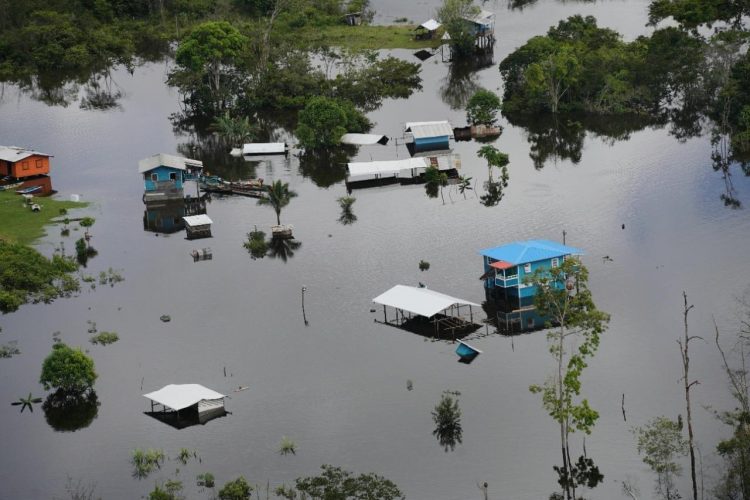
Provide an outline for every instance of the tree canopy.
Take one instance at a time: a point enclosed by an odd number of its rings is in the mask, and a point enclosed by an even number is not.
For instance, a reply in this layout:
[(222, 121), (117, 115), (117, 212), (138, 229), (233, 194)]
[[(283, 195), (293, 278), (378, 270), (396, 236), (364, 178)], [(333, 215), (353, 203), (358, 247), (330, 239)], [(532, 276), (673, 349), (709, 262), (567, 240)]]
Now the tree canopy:
[(44, 360), (40, 380), (46, 390), (53, 389), (72, 394), (84, 394), (91, 390), (97, 377), (93, 360), (79, 348), (74, 349), (63, 343), (55, 343), (50, 355)]
[(301, 497), (313, 500), (368, 500), (372, 499), (385, 500), (404, 499), (403, 495), (396, 485), (389, 480), (376, 474), (368, 473), (355, 476), (350, 472), (338, 467), (323, 465), (321, 474), (317, 476), (298, 478), (294, 487), (279, 487), (276, 491), (276, 495), (289, 500), (293, 500)]
[(481, 124), (492, 125), (497, 121), (496, 116), (501, 107), (501, 103), (500, 99), (494, 92), (484, 89), (480, 89), (472, 95), (468, 102), (466, 110), (468, 122), (473, 125)]
[(339, 144), (341, 136), (348, 132), (357, 133), (366, 132), (371, 126), (369, 120), (348, 101), (340, 101), (321, 96), (310, 98), (305, 107), (299, 114), (298, 120), (299, 124), (295, 132), (301, 146), (307, 149), (325, 149)]
[(37, 303), (42, 302), (48, 303), (60, 297), (67, 297), (78, 291), (80, 287), (79, 280), (70, 274), (78, 268), (77, 264), (72, 260), (56, 255), (49, 259), (30, 247), (16, 243), (5, 242), (0, 240), (0, 260), (3, 264), (0, 268), (0, 312), (5, 313), (14, 311), (27, 302)]

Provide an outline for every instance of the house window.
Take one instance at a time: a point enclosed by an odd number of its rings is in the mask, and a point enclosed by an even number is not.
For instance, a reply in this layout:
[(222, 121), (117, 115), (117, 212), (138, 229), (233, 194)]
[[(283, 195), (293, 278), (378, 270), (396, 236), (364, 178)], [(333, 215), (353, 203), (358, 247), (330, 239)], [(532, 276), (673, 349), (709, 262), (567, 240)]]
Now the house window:
[(158, 174), (156, 173), (152, 173), (151, 176), (151, 180), (155, 182), (158, 181)]
[(527, 273), (531, 273), (531, 265), (530, 263), (526, 263), (525, 265), (524, 263), (524, 272)]
[(43, 160), (39, 159), (37, 159), (36, 162), (36, 168), (38, 169), (42, 169), (43, 167)]
[(29, 169), (29, 165), (27, 161), (25, 161), (21, 163), (21, 166), (23, 170), (27, 170)]
[(533, 328), (535, 324), (534, 318), (533, 317), (529, 317), (528, 319), (527, 317), (527, 328)]
[(169, 174), (169, 176), (170, 180), (174, 181), (178, 178), (177, 177), (176, 173), (173, 172)]
[(557, 268), (559, 265), (559, 258), (553, 258), (551, 261), (551, 267), (553, 268)]

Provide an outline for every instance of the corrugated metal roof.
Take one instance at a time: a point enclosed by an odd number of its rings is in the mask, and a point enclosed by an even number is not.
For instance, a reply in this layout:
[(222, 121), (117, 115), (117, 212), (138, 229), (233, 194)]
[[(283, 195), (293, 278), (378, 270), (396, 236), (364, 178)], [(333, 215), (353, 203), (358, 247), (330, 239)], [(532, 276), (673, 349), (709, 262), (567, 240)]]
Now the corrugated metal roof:
[(384, 135), (374, 134), (346, 133), (341, 137), (340, 142), (345, 144), (358, 145), (373, 145), (379, 143), (385, 145), (388, 141), (388, 137)]
[(0, 160), (12, 162), (16, 162), (35, 155), (47, 157), (51, 157), (53, 156), (48, 154), (13, 146), (0, 146)]
[(186, 216), (182, 218), (186, 224), (191, 227), (199, 226), (204, 225), (208, 225), (212, 224), (212, 220), (205, 214), (200, 215)]
[(433, 137), (453, 136), (453, 129), (451, 125), (448, 121), (428, 121), (426, 122), (407, 122), (405, 125), (405, 132), (409, 132), (413, 135), (414, 139), (428, 138)]
[(484, 249), (479, 252), (481, 255), (489, 257), (493, 259), (505, 261), (515, 265), (527, 263), (559, 257), (572, 254), (577, 255), (585, 253), (577, 248), (567, 246), (548, 240), (526, 240), (512, 243), (492, 248)]
[(371, 176), (378, 175), (382, 177), (397, 176), (403, 170), (410, 170), (414, 168), (425, 168), (430, 164), (426, 158), (408, 158), (401, 160), (375, 161), (371, 162), (352, 162), (347, 164), (348, 171), (350, 177)]
[(176, 410), (180, 410), (191, 406), (205, 400), (216, 400), (225, 398), (226, 396), (203, 386), (198, 384), (171, 384), (151, 393), (144, 394), (145, 397), (155, 402)]
[(372, 300), (373, 302), (384, 305), (411, 312), (428, 318), (454, 305), (467, 305), (478, 306), (478, 304), (444, 294), (428, 289), (402, 285), (397, 285)]
[(139, 161), (139, 173), (144, 173), (160, 166), (164, 166), (181, 170), (187, 170), (188, 167), (201, 169), (203, 165), (201, 161), (163, 153), (159, 153)]

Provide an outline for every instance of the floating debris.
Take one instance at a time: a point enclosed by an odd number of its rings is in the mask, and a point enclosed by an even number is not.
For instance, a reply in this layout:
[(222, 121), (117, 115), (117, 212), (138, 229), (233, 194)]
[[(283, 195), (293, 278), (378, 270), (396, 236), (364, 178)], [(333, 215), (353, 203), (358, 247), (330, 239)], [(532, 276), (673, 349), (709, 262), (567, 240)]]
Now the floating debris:
[(162, 322), (170, 322), (171, 320), (171, 316), (169, 315), (163, 315), (159, 317)]

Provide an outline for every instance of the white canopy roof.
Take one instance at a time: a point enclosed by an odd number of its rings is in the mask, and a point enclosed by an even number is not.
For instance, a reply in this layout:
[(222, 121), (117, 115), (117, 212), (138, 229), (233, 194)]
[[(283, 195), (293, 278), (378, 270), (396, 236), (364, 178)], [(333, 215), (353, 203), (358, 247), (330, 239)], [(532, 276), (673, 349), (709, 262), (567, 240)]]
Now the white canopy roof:
[(244, 144), (242, 151), (243, 155), (266, 154), (282, 154), (286, 152), (286, 143), (282, 142), (275, 143), (252, 143)]
[(196, 404), (204, 400), (211, 400), (224, 399), (224, 395), (198, 384), (171, 384), (151, 393), (144, 394), (145, 397), (155, 402), (176, 410), (180, 410)]
[(342, 143), (346, 144), (359, 145), (373, 145), (379, 143), (384, 143), (388, 140), (386, 136), (377, 134), (368, 134), (352, 133), (348, 133), (343, 135), (340, 139)]
[(189, 226), (192, 227), (204, 225), (208, 225), (212, 224), (212, 220), (205, 214), (201, 214), (199, 215), (187, 216), (183, 217), (184, 222)]
[(429, 31), (433, 31), (438, 29), (441, 25), (441, 24), (434, 19), (429, 19), (429, 20), (421, 24), (420, 27), (422, 27), (428, 30)]
[(17, 162), (34, 155), (48, 157), (53, 156), (48, 154), (13, 146), (0, 146), (0, 161)]
[(428, 289), (402, 285), (397, 285), (372, 300), (373, 302), (384, 305), (411, 312), (428, 318), (454, 305), (464, 305), (479, 306), (478, 304), (444, 294)]
[(427, 121), (425, 122), (407, 122), (405, 125), (405, 132), (411, 132), (415, 140), (416, 139), (446, 136), (453, 137), (453, 131), (452, 127), (448, 121)]
[(139, 173), (144, 173), (160, 166), (164, 166), (181, 170), (194, 169), (202, 169), (203, 165), (201, 161), (163, 153), (159, 153), (139, 161)]

